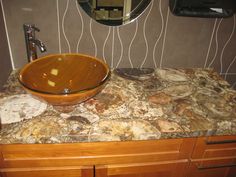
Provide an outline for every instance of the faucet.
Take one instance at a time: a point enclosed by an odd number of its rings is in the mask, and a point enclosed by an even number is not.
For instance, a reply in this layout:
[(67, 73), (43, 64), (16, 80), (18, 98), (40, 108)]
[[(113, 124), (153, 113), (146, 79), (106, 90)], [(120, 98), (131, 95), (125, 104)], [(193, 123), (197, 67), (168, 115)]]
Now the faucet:
[(28, 62), (30, 62), (36, 59), (37, 59), (37, 50), (36, 46), (38, 47), (41, 52), (46, 52), (46, 47), (43, 43), (43, 42), (38, 39), (36, 39), (35, 32), (35, 31), (39, 32), (40, 30), (33, 24), (25, 24), (23, 25), (25, 38), (27, 54)]

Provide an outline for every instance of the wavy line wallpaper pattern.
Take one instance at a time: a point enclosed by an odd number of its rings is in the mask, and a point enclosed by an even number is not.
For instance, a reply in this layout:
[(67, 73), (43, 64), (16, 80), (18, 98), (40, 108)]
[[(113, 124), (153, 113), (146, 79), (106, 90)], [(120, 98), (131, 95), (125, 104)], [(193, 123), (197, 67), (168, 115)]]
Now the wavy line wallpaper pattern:
[(131, 23), (123, 26), (111, 27), (100, 24), (93, 20), (81, 9), (76, 0), (44, 0), (44, 2), (35, 0), (3, 0), (3, 4), (9, 33), (10, 42), (12, 47), (14, 63), (16, 67), (21, 67), (27, 62), (26, 57), (22, 27), (22, 23), (35, 23), (42, 31), (36, 35), (46, 43), (49, 52), (40, 55), (55, 53), (80, 52), (101, 58), (113, 68), (122, 67), (179, 67), (183, 68), (190, 67), (212, 67), (217, 71), (236, 88), (236, 21), (235, 16), (225, 19), (190, 18), (173, 16), (168, 7), (168, 0), (153, 0), (143, 14), (137, 19)]

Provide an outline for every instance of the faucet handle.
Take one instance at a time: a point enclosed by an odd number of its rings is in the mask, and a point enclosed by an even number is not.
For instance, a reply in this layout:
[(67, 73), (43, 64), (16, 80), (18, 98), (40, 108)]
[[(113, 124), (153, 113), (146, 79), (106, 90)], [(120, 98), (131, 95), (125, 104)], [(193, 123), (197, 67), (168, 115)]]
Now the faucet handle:
[(40, 32), (40, 29), (33, 25), (31, 28), (38, 32)]
[(25, 30), (27, 33), (32, 33), (30, 32), (35, 31), (39, 32), (41, 30), (38, 28), (33, 24), (25, 24), (23, 25)]

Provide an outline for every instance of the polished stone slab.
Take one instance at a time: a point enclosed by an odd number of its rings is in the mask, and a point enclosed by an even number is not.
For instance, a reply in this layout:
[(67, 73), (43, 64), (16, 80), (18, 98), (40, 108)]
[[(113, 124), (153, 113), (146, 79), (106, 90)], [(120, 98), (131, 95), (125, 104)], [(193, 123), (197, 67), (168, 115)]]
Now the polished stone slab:
[[(17, 122), (3, 125), (0, 134), (0, 143), (4, 144), (21, 143), (59, 143), (109, 141), (119, 141), (142, 140), (174, 138), (192, 137), (216, 135), (236, 135), (236, 91), (230, 88), (230, 85), (211, 69), (175, 69), (171, 68), (154, 70), (149, 68), (139, 69), (121, 68), (113, 71), (111, 77), (103, 91), (93, 98), (81, 104), (70, 107), (54, 107), (47, 105), (46, 109), (39, 115), (29, 117), (27, 111), (22, 110), (20, 114), (20, 122)], [(7, 105), (7, 100), (18, 99), (25, 98), (25, 93), (20, 86), (16, 78), (18, 71), (14, 71), (10, 77), (3, 93), (0, 93), (0, 109), (3, 113), (3, 107)], [(11, 109), (8, 107), (9, 115), (11, 114)]]

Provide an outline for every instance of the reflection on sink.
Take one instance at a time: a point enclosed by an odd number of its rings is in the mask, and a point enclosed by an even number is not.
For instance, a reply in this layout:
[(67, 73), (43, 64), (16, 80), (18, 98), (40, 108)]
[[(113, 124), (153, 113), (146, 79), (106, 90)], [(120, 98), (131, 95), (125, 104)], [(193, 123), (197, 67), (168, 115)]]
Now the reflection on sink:
[(105, 63), (98, 59), (94, 57), (89, 56), (80, 54), (59, 54), (57, 55), (51, 55), (37, 59), (30, 63), (24, 66), (19, 75), (19, 82), (21, 83), (25, 90), (38, 98), (42, 99), (53, 105), (71, 105), (75, 104), (80, 103), (92, 97), (98, 93), (103, 88), (105, 83), (109, 77), (110, 73), (109, 67)]

